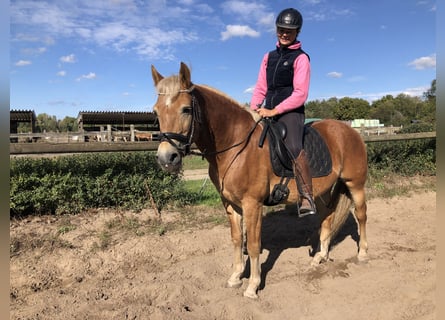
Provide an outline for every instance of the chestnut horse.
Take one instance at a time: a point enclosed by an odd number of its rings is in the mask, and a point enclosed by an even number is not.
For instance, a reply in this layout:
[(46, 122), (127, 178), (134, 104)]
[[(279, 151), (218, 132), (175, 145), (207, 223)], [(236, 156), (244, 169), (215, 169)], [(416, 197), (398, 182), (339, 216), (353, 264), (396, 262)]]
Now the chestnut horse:
[[(261, 235), (263, 207), (274, 185), (281, 179), (274, 174), (271, 164), (268, 141), (260, 149), (259, 142), (262, 131), (262, 123), (253, 112), (219, 91), (204, 85), (196, 85), (191, 80), (191, 73), (187, 65), (181, 62), (179, 74), (165, 78), (151, 65), (152, 76), (158, 97), (153, 109), (159, 120), (161, 141), (157, 151), (157, 160), (161, 167), (171, 173), (179, 173), (182, 168), (182, 157), (192, 153), (191, 146), (194, 143), (209, 163), (209, 176), (219, 193), (230, 222), (234, 254), (233, 272), (228, 281), (228, 287), (240, 287), (245, 266), (243, 255), (243, 244), (247, 241), (247, 251), (250, 262), (250, 277), (244, 296), (257, 299), (257, 291), (261, 281), (259, 257), (261, 250)], [(360, 135), (354, 129), (340, 121), (334, 120), (320, 120), (312, 125), (325, 140), (332, 160), (332, 169), (328, 175), (312, 179), (317, 213), (321, 218), (321, 227), (319, 233), (319, 249), (311, 262), (314, 266), (328, 259), (329, 247), (331, 240), (348, 216), (352, 205), (354, 205), (354, 214), (359, 226), (358, 259), (365, 259), (367, 254), (365, 184), (367, 176), (367, 155), (365, 145)], [(285, 204), (299, 203), (299, 194), (293, 178), (288, 187), (290, 191)]]

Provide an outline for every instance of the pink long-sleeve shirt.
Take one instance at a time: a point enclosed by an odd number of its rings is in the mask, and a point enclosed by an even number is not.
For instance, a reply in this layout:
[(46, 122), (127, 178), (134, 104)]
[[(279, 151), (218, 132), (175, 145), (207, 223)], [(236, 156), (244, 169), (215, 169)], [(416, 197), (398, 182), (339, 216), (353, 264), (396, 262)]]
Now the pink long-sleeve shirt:
[[(293, 65), (294, 71), (293, 86), (293, 90), (291, 95), (280, 103), (275, 108), (279, 114), (295, 109), (299, 107), (303, 106), (308, 96), (310, 81), (310, 62), (308, 56), (305, 54), (300, 54), (295, 60)], [(267, 91), (267, 86), (266, 69), (268, 61), (269, 53), (266, 53), (263, 58), (261, 63), (257, 81), (251, 99), (250, 108), (254, 110), (259, 109), (258, 105), (262, 105), (264, 101)], [(289, 49), (297, 49), (301, 48), (301, 42), (298, 42), (290, 46)], [(278, 41), (276, 46), (279, 46)]]

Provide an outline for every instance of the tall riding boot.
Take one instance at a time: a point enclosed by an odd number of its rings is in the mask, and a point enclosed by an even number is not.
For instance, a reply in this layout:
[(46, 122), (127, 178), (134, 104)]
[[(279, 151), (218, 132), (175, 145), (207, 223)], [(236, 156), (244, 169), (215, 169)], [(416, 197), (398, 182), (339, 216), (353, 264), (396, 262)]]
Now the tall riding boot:
[(316, 214), (316, 209), (315, 204), (313, 199), (312, 182), (311, 174), (309, 164), (304, 150), (302, 150), (296, 160), (293, 161), (293, 168), (296, 179), (298, 189), (302, 198), (301, 205), (299, 209), (299, 216), (302, 217), (306, 215), (312, 214)]

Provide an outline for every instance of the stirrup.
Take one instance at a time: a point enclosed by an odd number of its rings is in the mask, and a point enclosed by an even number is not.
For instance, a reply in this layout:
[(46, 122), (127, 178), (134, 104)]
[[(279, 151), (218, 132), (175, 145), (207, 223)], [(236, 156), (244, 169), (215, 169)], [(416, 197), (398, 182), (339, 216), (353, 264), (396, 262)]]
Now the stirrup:
[(298, 207), (297, 213), (299, 218), (302, 218), (308, 215), (312, 215), (316, 214), (316, 210), (311, 209), (307, 209), (305, 208), (304, 210), (300, 210), (300, 207)]
[(297, 212), (299, 219), (308, 215), (312, 215), (316, 214), (316, 208), (312, 198), (305, 198), (308, 200), (310, 207), (310, 208), (305, 207), (305, 208), (302, 209), (299, 205), (297, 208)]

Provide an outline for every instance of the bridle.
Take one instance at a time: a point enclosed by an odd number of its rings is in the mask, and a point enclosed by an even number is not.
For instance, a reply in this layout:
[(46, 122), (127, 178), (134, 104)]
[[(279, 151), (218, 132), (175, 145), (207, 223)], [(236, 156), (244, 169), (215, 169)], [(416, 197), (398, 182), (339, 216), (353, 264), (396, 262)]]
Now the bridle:
[[(171, 145), (178, 150), (178, 151), (183, 157), (187, 155), (198, 155), (203, 157), (207, 155), (214, 155), (219, 154), (225, 152), (242, 144), (248, 142), (256, 127), (261, 120), (256, 121), (254, 126), (251, 129), (245, 139), (235, 144), (221, 150), (212, 152), (197, 152), (190, 150), (193, 143), (193, 139), (195, 131), (195, 120), (197, 123), (201, 123), (201, 117), (199, 104), (197, 99), (193, 92), (195, 88), (194, 85), (188, 89), (182, 89), (178, 91), (178, 94), (182, 93), (186, 93), (190, 95), (192, 100), (191, 103), (192, 117), (187, 135), (180, 134), (173, 132), (160, 132), (160, 142), (167, 141)], [(161, 92), (157, 95), (165, 95), (168, 93)], [(179, 146), (174, 140), (180, 142)]]
[[(186, 156), (186, 155), (194, 153), (191, 149), (191, 146), (193, 142), (193, 137), (195, 130), (195, 120), (199, 122), (201, 121), (200, 116), (200, 108), (196, 105), (198, 105), (196, 97), (192, 93), (194, 86), (190, 87), (192, 88), (186, 89), (182, 89), (178, 91), (178, 94), (182, 93), (186, 93), (191, 95), (192, 101), (191, 103), (192, 117), (187, 135), (180, 134), (172, 132), (160, 132), (160, 142), (166, 141), (169, 143), (180, 152), (181, 156)], [(167, 93), (162, 92), (157, 95), (166, 95)], [(174, 141), (175, 140), (181, 143), (180, 146)]]

